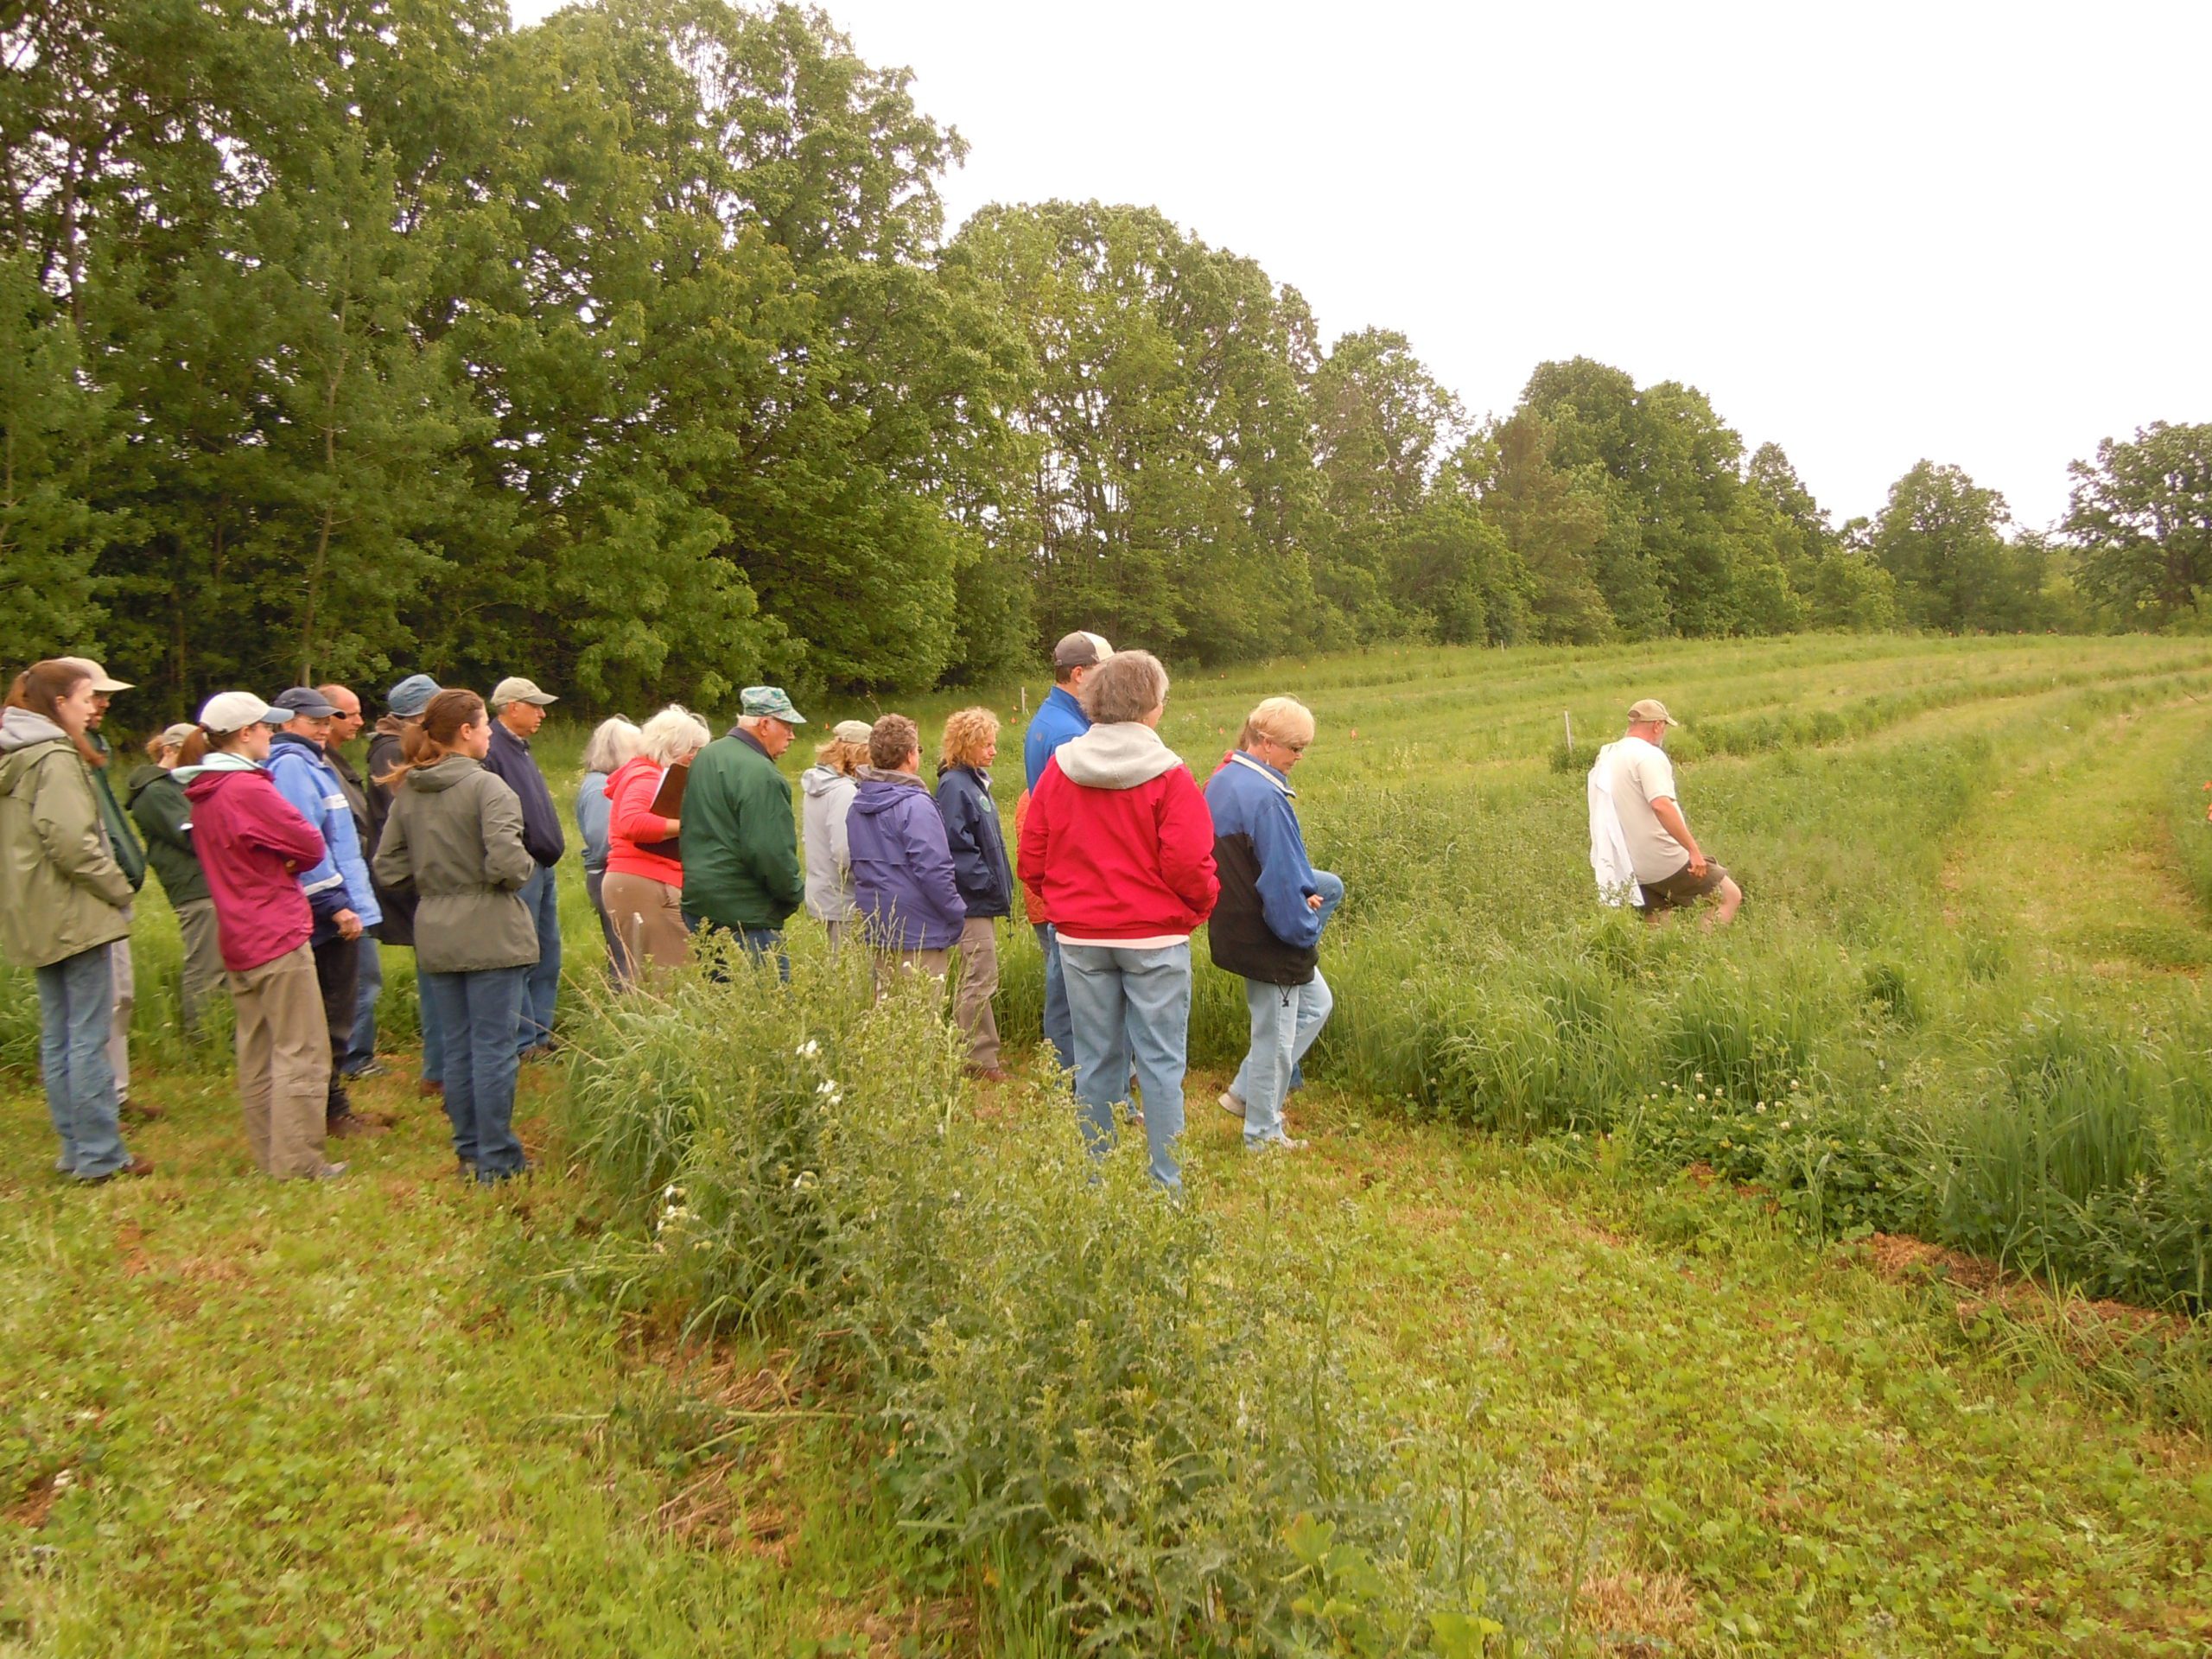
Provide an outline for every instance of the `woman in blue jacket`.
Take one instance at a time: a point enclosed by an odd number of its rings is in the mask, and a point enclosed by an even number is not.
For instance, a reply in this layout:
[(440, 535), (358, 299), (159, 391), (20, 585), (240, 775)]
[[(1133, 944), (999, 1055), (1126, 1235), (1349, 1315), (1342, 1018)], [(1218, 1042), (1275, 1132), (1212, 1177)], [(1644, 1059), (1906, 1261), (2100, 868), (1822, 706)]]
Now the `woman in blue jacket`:
[(975, 706), (950, 715), (943, 734), (936, 804), (944, 825), (957, 887), (966, 912), (959, 939), (961, 969), (955, 1001), (955, 1021), (969, 1039), (969, 1070), (993, 1082), (1004, 1080), (993, 1001), (1000, 981), (995, 921), (1011, 914), (1012, 879), (988, 768), (995, 758), (999, 721), (989, 709)]
[(942, 981), (965, 923), (965, 908), (957, 889), (944, 825), (919, 776), (918, 731), (913, 721), (901, 715), (886, 715), (874, 723), (870, 734), (870, 765), (861, 769), (859, 789), (849, 813), (847, 829), (857, 919), (875, 956), (879, 995), (901, 973), (919, 970)]

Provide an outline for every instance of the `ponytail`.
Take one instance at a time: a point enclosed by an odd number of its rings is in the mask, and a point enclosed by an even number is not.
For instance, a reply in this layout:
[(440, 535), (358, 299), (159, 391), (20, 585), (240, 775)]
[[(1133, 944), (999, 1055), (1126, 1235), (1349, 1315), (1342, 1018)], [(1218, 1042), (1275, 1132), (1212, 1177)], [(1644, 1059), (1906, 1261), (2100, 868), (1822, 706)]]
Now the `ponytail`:
[(397, 787), (410, 772), (435, 764), (454, 752), (461, 731), (487, 718), (484, 701), (473, 691), (455, 689), (439, 691), (430, 699), (419, 718), (408, 723), (401, 735), (401, 761), (393, 770), (373, 779), (386, 789)]

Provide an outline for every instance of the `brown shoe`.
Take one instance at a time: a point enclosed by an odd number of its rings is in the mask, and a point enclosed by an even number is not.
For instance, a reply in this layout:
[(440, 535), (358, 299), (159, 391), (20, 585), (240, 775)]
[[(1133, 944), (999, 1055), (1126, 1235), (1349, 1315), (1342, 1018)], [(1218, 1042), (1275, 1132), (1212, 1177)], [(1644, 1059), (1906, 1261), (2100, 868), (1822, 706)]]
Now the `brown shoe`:
[(418, 1080), (416, 1087), (419, 1094), (427, 1096), (443, 1096), (444, 1085), (442, 1080), (423, 1078)]
[(1010, 1080), (1010, 1075), (1003, 1067), (995, 1066), (985, 1068), (969, 1066), (966, 1072), (971, 1078), (996, 1084), (1004, 1084)]
[(385, 1127), (371, 1122), (357, 1114), (349, 1112), (326, 1124), (326, 1137), (340, 1139), (372, 1137), (385, 1133)]
[(154, 1173), (155, 1166), (151, 1160), (134, 1154), (122, 1166), (106, 1174), (85, 1179), (85, 1185), (99, 1185), (119, 1178), (137, 1178), (148, 1176)]
[(118, 1103), (118, 1116), (124, 1121), (137, 1122), (149, 1122), (160, 1120), (166, 1115), (162, 1107), (141, 1103), (126, 1096)]

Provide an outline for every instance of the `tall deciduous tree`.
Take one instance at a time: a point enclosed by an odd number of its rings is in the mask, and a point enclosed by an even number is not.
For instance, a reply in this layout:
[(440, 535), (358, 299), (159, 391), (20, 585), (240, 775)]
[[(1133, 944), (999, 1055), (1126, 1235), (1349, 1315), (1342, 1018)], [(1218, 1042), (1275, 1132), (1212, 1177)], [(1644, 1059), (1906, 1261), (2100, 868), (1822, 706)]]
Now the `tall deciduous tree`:
[(2083, 589), (2127, 620), (2164, 622), (2198, 611), (2212, 582), (2212, 424), (2174, 425), (2159, 421), (2138, 431), (2133, 442), (2101, 441), (2094, 463), (2077, 461), (2070, 467), (2075, 481), (2064, 529), (2079, 550), (2079, 573)]

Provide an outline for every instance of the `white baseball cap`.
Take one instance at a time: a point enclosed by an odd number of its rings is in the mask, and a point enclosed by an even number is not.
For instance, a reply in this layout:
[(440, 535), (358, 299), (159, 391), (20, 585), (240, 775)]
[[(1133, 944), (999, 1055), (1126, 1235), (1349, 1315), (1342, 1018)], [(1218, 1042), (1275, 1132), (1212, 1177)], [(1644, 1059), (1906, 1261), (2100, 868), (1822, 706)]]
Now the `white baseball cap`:
[(257, 723), (281, 726), (292, 716), (289, 711), (275, 709), (257, 696), (249, 692), (235, 690), (219, 693), (208, 699), (199, 715), (199, 724), (211, 733), (234, 733)]

